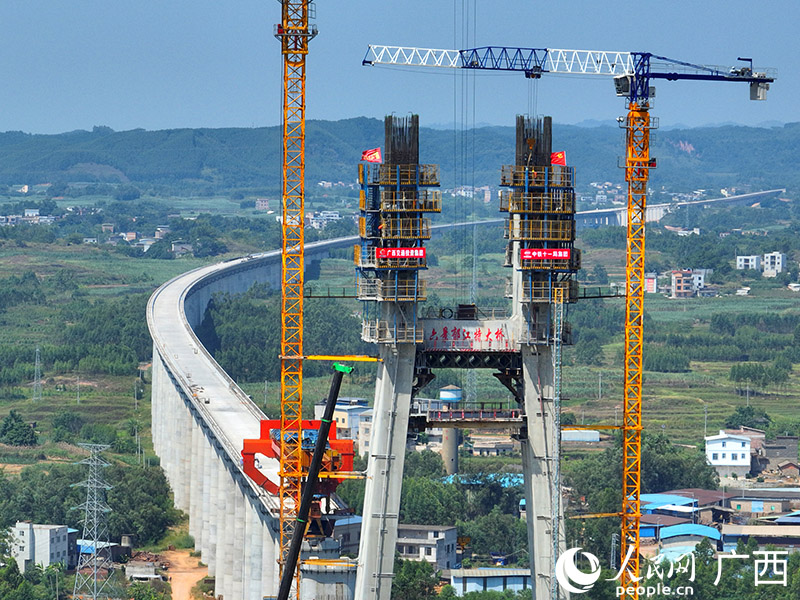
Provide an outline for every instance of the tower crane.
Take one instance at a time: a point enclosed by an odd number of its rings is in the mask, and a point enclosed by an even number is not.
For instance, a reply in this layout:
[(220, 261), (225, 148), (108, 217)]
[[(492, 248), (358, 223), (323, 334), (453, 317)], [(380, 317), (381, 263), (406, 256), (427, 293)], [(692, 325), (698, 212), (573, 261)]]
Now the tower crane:
[(626, 598), (638, 599), (637, 583), (639, 576), (642, 400), (645, 225), (647, 185), (650, 169), (657, 165), (650, 155), (650, 130), (657, 127), (657, 121), (649, 116), (650, 100), (655, 94), (651, 79), (741, 82), (749, 84), (751, 100), (764, 100), (770, 84), (775, 80), (774, 70), (754, 71), (751, 58), (736, 58), (744, 64), (731, 67), (708, 66), (672, 59), (646, 52), (620, 52), (491, 46), (461, 50), (455, 50), (371, 45), (363, 61), (364, 65), (395, 65), (523, 72), (527, 78), (537, 79), (546, 73), (613, 76), (617, 95), (626, 98), (628, 114), (618, 122), (626, 131), (625, 178), (628, 184), (627, 207), (626, 304), (624, 377), (623, 458), (621, 555), (624, 562), (620, 582)]

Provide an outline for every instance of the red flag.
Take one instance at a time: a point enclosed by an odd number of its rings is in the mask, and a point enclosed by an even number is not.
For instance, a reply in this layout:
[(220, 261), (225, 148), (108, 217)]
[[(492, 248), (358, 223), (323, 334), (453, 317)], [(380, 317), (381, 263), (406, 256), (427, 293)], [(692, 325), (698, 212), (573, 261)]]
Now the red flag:
[(566, 160), (565, 151), (558, 151), (560, 152), (555, 152), (551, 154), (551, 165), (557, 165), (566, 166)]
[(366, 150), (362, 152), (361, 160), (367, 162), (382, 163), (382, 156), (380, 147), (372, 149)]

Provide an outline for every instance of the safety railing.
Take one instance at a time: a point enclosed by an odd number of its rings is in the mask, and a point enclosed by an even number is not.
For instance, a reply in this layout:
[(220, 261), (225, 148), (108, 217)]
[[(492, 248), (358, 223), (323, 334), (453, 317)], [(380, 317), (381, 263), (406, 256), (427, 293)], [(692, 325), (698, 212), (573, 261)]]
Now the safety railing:
[(501, 186), (520, 187), (527, 185), (531, 187), (543, 187), (547, 186), (560, 187), (574, 187), (574, 167), (554, 166), (547, 167), (529, 166), (504, 165), (501, 169)]
[(439, 185), (439, 166), (434, 164), (414, 164), (408, 165), (374, 164), (370, 165), (361, 163), (359, 167), (359, 184), (364, 185), (417, 185), (430, 186)]
[(401, 279), (397, 280), (393, 279), (386, 280), (380, 279), (366, 279), (362, 278), (357, 281), (356, 292), (359, 300), (393, 301), (410, 301), (419, 300), (421, 301), (426, 299), (426, 288), (425, 281), (416, 277), (409, 279)]
[(441, 212), (441, 192), (437, 190), (403, 190), (399, 191), (391, 190), (385, 190), (381, 192), (380, 210), (384, 211), (405, 212)]
[(359, 195), (359, 209), (365, 212), (369, 211), (376, 212), (380, 210), (380, 203), (372, 197), (367, 196), (366, 192), (362, 188)]
[[(357, 245), (354, 248), (354, 262), (356, 267), (362, 268), (385, 269), (421, 269), (426, 268), (426, 256), (403, 256), (390, 258), (385, 256), (378, 256), (377, 248), (373, 247), (363, 248)], [(399, 253), (418, 254), (425, 250), (421, 248), (398, 248), (393, 254)]]
[[(571, 280), (555, 282), (543, 281), (523, 281), (523, 285), (521, 302), (543, 302), (548, 303), (553, 301), (553, 290), (556, 288), (562, 288), (565, 302), (575, 302), (578, 298), (578, 285), (576, 281)], [(506, 282), (505, 293), (506, 297), (513, 298), (513, 282), (509, 280)]]
[[(540, 324), (537, 328), (523, 331), (520, 337), (520, 342), (527, 345), (552, 345), (553, 341), (553, 326), (548, 327)], [(564, 321), (562, 335), (562, 345), (573, 345), (573, 337), (571, 324)]]
[(566, 242), (573, 241), (575, 237), (575, 222), (571, 220), (523, 220), (507, 219), (505, 223), (505, 237), (512, 240), (545, 241), (559, 241)]
[(380, 232), (380, 237), (384, 239), (430, 239), (431, 235), (430, 219), (422, 217), (409, 217), (407, 218), (397, 218), (381, 219)]
[(527, 194), (514, 190), (502, 190), (500, 198), (500, 211), (514, 213), (536, 213), (571, 214), (575, 213), (575, 197), (573, 189), (553, 188), (546, 192), (534, 194)]
[(421, 327), (416, 327), (410, 324), (404, 324), (393, 325), (386, 321), (375, 320), (362, 322), (362, 340), (369, 343), (423, 343), (423, 332)]

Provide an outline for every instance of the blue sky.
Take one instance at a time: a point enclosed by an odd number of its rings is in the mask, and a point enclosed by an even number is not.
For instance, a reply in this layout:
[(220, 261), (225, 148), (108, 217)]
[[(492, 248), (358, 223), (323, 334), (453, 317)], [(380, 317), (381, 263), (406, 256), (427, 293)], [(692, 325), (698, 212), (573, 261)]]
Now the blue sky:
[[(632, 51), (646, 51), (688, 61), (726, 65), (735, 63), (737, 56), (753, 56), (756, 66), (778, 68), (778, 79), (765, 102), (751, 102), (744, 84), (681, 82), (659, 82), (653, 109), (664, 127), (731, 122), (754, 126), (767, 121), (798, 122), (800, 83), (796, 29), (800, 16), (798, 0), (673, 2), (587, 1), (534, 2), (530, 0), (320, 0), (317, 4), (318, 37), (312, 41), (307, 84), (309, 118), (330, 119), (418, 112), (423, 125), (461, 121), (511, 126), (517, 113), (551, 114), (558, 123), (613, 120), (626, 109), (607, 78), (547, 76), (534, 85), (517, 74), (486, 73), (475, 76), (457, 76), (447, 70), (409, 71), (392, 67), (361, 67), (361, 60), (369, 43), (445, 48), (496, 45)], [(192, 127), (248, 127), (280, 124), (281, 67), (278, 43), (271, 34), (281, 9), (275, 0), (140, 0), (132, 3), (103, 0), (28, 0), (0, 3), (0, 19), (4, 31), (0, 39), (0, 130), (53, 133), (105, 125), (117, 130)], [(454, 88), (471, 90), (467, 96), (454, 97)]]

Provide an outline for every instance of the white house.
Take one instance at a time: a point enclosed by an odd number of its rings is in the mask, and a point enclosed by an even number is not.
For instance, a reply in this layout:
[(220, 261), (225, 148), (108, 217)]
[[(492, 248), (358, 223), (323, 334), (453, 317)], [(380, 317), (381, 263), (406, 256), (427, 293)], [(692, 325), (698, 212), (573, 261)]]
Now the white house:
[(748, 436), (731, 434), (721, 430), (719, 434), (705, 437), (705, 452), (708, 463), (714, 467), (720, 476), (729, 476), (734, 474), (738, 477), (744, 477), (751, 470), (751, 441)]
[(453, 526), (418, 525), (404, 524), (398, 524), (397, 550), (401, 558), (408, 560), (426, 561), (432, 563), (437, 570), (454, 568), (457, 563), (457, 529)]
[(36, 565), (45, 568), (53, 564), (61, 563), (67, 568), (74, 568), (77, 556), (77, 548), (76, 544), (77, 532), (72, 535), (66, 526), (39, 524), (34, 524), (30, 522), (18, 522), (11, 530), (11, 552), (16, 561), (21, 572)]
[(785, 270), (787, 266), (786, 254), (775, 251), (777, 252), (768, 253), (763, 255), (763, 277), (774, 277)]
[(762, 257), (757, 255), (753, 255), (751, 256), (736, 256), (736, 270), (761, 270)]
[(361, 413), (360, 412), (357, 440), (358, 453), (363, 456), (368, 456), (370, 451), (369, 446), (370, 442), (373, 416), (373, 409), (369, 409)]

